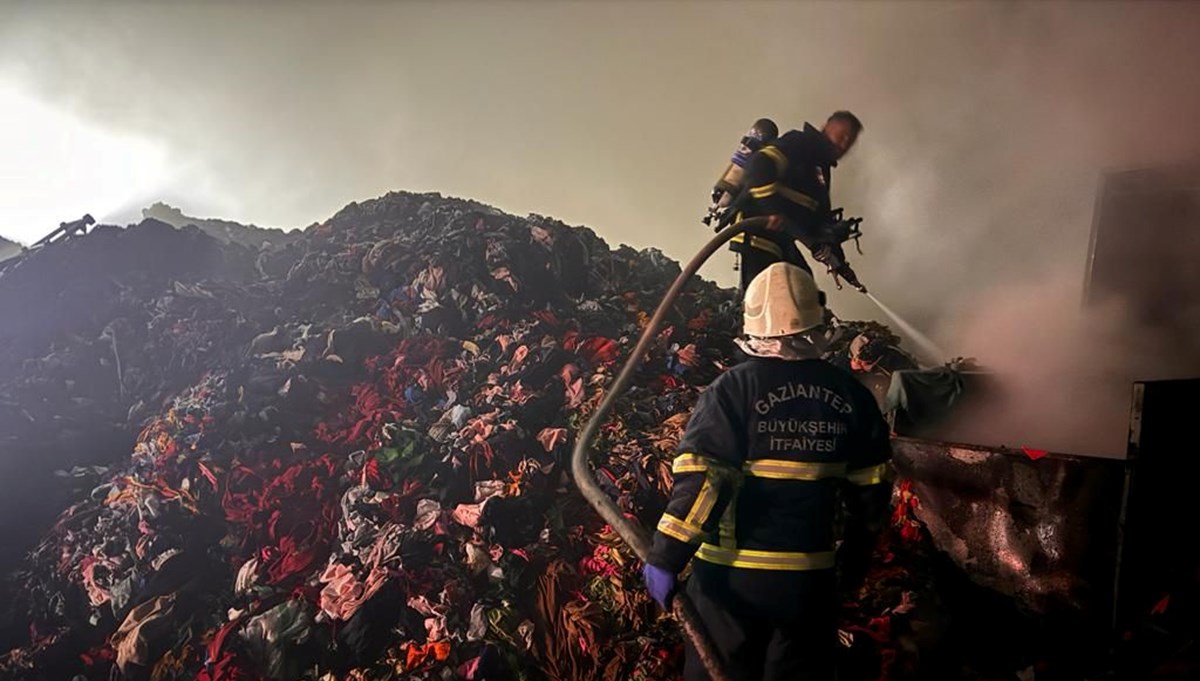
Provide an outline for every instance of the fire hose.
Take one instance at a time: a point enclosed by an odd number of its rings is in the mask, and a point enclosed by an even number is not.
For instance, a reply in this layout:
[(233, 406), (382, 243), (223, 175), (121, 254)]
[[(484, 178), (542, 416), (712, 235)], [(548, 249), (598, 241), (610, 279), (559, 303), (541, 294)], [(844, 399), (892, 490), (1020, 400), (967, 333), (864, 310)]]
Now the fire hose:
[[(767, 222), (767, 217), (756, 217), (743, 220), (723, 228), (696, 254), (675, 279), (642, 333), (636, 346), (596, 411), (578, 434), (572, 455), (572, 475), (583, 496), (630, 547), (642, 561), (646, 560), (650, 547), (649, 532), (625, 515), (599, 485), (589, 465), (592, 453), (590, 444), (618, 399), (628, 387), (655, 339), (662, 324), (677, 298), (693, 275), (721, 246), (743, 231), (764, 227)], [(727, 672), (693, 605), (684, 593), (677, 593), (671, 603), (672, 613), (695, 648), (712, 681), (728, 681), (732, 678)]]

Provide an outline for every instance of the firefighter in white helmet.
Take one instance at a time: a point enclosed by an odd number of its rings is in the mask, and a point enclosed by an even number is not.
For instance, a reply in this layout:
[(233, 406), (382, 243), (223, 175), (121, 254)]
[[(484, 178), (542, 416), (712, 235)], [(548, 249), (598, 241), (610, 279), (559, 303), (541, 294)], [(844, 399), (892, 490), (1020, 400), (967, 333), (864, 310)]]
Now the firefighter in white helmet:
[[(655, 532), (644, 575), (649, 592), (665, 609), (676, 590), (678, 576), (691, 561), (694, 574), (685, 586), (718, 650), (737, 679), (830, 680), (834, 678), (840, 566), (842, 590), (858, 588), (864, 579), (875, 535), (885, 518), (891, 488), (886, 475), (890, 455), (889, 430), (871, 394), (848, 372), (823, 361), (823, 297), (808, 272), (790, 263), (773, 263), (749, 283), (744, 302), (744, 337), (737, 342), (751, 358), (721, 375), (701, 394), (673, 460), (673, 494)], [(689, 650), (685, 674), (689, 681), (708, 678), (694, 651)], [(840, 548), (835, 551), (835, 514), (843, 503), (846, 521)]]

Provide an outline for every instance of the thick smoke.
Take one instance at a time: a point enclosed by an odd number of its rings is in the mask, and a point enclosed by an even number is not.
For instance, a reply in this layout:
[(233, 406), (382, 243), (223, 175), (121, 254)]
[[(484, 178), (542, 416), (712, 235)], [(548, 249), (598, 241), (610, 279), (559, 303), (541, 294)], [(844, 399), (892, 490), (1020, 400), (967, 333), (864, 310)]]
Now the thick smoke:
[(1135, 323), (1136, 314), (1127, 301), (1116, 298), (1085, 307), (1080, 305), (1080, 287), (1070, 278), (1059, 276), (998, 287), (978, 298), (945, 335), (953, 338), (953, 347), (968, 348), (995, 373), (993, 396), (971, 411), (946, 434), (949, 439), (1008, 447), (1026, 447), (1082, 455), (1125, 456), (1133, 381), (1172, 376), (1171, 360), (1180, 354), (1165, 336)]
[[(1075, 329), (1081, 283), (1097, 185), (1101, 172), (1200, 153), (1200, 5), (1192, 3), (597, 3), (456, 3), (357, 4), (349, 7), (254, 5), (11, 5), (0, 9), (0, 75), (43, 101), (99, 125), (147, 137), (167, 150), (173, 173), (159, 195), (187, 212), (287, 228), (322, 220), (343, 204), (392, 189), (428, 190), (471, 197), (519, 214), (531, 211), (593, 226), (610, 241), (657, 247), (686, 261), (709, 234), (699, 223), (709, 188), (747, 124), (768, 115), (788, 129), (846, 107), (864, 118), (867, 132), (834, 175), (834, 201), (866, 219), (865, 256), (852, 256), (860, 277), (882, 300), (945, 345), (952, 345), (941, 329), (992, 329), (992, 335), (967, 332), (959, 351), (1000, 369), (1020, 364), (1011, 347), (1029, 347), (1030, 328), (981, 315), (998, 292), (1035, 291), (1039, 320), (1066, 336)], [(1069, 383), (1069, 393), (1090, 393), (1073, 353), (1046, 349), (1035, 365)], [(883, 317), (866, 298), (850, 290), (830, 292), (833, 305), (844, 318)], [(734, 282), (729, 255), (721, 254), (703, 272), (723, 283)], [(1038, 441), (1037, 419), (1018, 420), (1005, 437)], [(1120, 320), (1108, 320), (1111, 351), (1124, 352)]]

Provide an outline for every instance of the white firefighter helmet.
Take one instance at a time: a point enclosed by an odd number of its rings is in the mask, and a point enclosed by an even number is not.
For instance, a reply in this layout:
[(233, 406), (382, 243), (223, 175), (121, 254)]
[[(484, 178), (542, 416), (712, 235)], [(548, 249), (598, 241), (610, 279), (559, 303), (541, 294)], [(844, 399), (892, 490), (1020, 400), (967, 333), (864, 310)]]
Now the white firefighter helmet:
[(792, 335), (813, 329), (823, 324), (824, 310), (820, 293), (811, 274), (799, 267), (789, 263), (775, 262), (759, 273), (750, 283), (745, 294), (743, 322), (745, 334), (752, 337), (771, 338)]

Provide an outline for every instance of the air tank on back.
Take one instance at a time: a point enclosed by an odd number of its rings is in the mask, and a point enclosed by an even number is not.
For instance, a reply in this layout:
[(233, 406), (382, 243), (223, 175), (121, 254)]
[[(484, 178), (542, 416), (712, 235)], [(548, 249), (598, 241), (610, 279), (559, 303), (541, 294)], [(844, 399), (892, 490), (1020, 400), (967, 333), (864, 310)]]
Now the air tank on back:
[(752, 154), (776, 139), (779, 133), (777, 125), (771, 119), (763, 118), (756, 121), (743, 137), (732, 156), (729, 164), (713, 188), (712, 202), (719, 207), (727, 205), (737, 194), (740, 189), (745, 166)]

